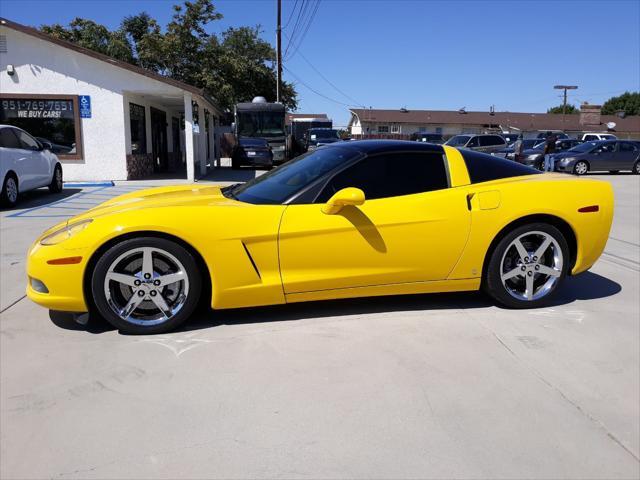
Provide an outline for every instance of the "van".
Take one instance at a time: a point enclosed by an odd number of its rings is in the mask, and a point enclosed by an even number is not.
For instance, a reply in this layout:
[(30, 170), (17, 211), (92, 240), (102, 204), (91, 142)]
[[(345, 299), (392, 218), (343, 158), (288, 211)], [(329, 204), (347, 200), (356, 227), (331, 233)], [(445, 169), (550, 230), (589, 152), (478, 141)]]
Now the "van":
[(496, 152), (505, 148), (506, 148), (507, 144), (505, 140), (502, 136), (494, 134), (482, 134), (478, 135), (468, 134), (461, 134), (451, 138), (444, 144), (454, 147), (468, 149), (488, 153)]

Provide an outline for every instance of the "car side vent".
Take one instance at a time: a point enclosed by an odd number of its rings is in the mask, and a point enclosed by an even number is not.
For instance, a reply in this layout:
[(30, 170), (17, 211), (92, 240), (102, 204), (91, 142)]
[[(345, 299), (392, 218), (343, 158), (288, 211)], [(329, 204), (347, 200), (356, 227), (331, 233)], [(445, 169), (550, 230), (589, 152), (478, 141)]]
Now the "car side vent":
[(0, 53), (7, 53), (7, 44), (6, 35), (0, 35)]
[(260, 280), (261, 280), (261, 276), (259, 271), (252, 256), (251, 255), (245, 243), (241, 242), (246, 254), (252, 265), (255, 272)]

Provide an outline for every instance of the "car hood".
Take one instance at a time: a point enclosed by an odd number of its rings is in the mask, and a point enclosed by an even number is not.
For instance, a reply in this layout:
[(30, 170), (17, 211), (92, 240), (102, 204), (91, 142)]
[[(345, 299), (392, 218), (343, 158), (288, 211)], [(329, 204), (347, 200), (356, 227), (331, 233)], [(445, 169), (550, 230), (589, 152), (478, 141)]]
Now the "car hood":
[(558, 159), (567, 158), (576, 158), (581, 157), (585, 155), (585, 153), (575, 152), (566, 151), (555, 154), (554, 153), (554, 158)]
[(242, 203), (225, 197), (222, 193), (220, 186), (210, 185), (178, 185), (140, 190), (115, 197), (71, 219), (71, 223), (82, 219), (99, 217), (126, 212), (133, 210), (140, 210), (150, 208), (179, 207), (205, 206), (220, 205), (235, 206), (242, 205)]
[(523, 155), (536, 155), (543, 154), (544, 151), (539, 149), (526, 149), (523, 151)]

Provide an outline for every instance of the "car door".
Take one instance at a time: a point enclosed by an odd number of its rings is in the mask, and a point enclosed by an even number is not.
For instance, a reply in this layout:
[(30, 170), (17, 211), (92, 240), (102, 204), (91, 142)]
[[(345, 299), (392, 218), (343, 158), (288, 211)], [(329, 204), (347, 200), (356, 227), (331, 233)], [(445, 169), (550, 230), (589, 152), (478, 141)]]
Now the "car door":
[(463, 148), (471, 149), (475, 150), (479, 150), (480, 146), (479, 137), (475, 136), (477, 137), (472, 137)]
[(28, 188), (37, 188), (49, 184), (52, 176), (51, 165), (46, 153), (41, 147), (38, 141), (30, 135), (22, 130), (18, 129), (14, 129), (25, 155), (23, 162), (27, 177), (28, 183)]
[[(470, 218), (465, 191), (449, 188), (444, 156), (438, 153), (410, 153), (402, 152), (367, 157), (341, 171), (329, 180), (313, 204), (289, 205), (283, 215), (279, 236), (279, 248), (281, 272), (285, 294), (337, 289), (374, 286), (445, 279), (453, 268), (461, 254), (469, 234)], [(360, 206), (345, 206), (337, 214), (324, 214), (321, 207), (335, 192), (348, 187), (360, 188), (368, 199)]]
[(608, 143), (601, 142), (588, 156), (588, 160), (590, 164), (590, 170), (595, 171), (609, 170), (615, 168), (612, 164), (612, 152), (615, 147), (615, 142)]
[(616, 162), (619, 170), (632, 170), (636, 160), (638, 159), (638, 148), (633, 144), (629, 142), (617, 142), (618, 146), (616, 154)]
[(18, 175), (18, 184), (20, 187), (21, 175), (19, 170), (20, 162), (18, 162), (22, 154), (19, 141), (12, 128), (8, 127), (2, 127), (0, 130), (0, 174), (0, 182), (4, 181), (7, 172), (12, 171)]

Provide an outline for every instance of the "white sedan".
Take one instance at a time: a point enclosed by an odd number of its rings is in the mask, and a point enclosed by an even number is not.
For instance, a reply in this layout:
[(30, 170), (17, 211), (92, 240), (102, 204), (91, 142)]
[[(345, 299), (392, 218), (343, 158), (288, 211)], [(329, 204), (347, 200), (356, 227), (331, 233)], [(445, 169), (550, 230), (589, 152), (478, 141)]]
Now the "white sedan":
[(62, 167), (57, 156), (47, 149), (33, 137), (22, 129), (8, 125), (0, 125), (0, 179), (2, 179), (2, 189), (0, 195), (0, 202), (5, 206), (12, 207), (16, 205), (19, 193), (38, 188), (48, 186), (50, 191), (54, 193), (62, 190), (63, 182)]

